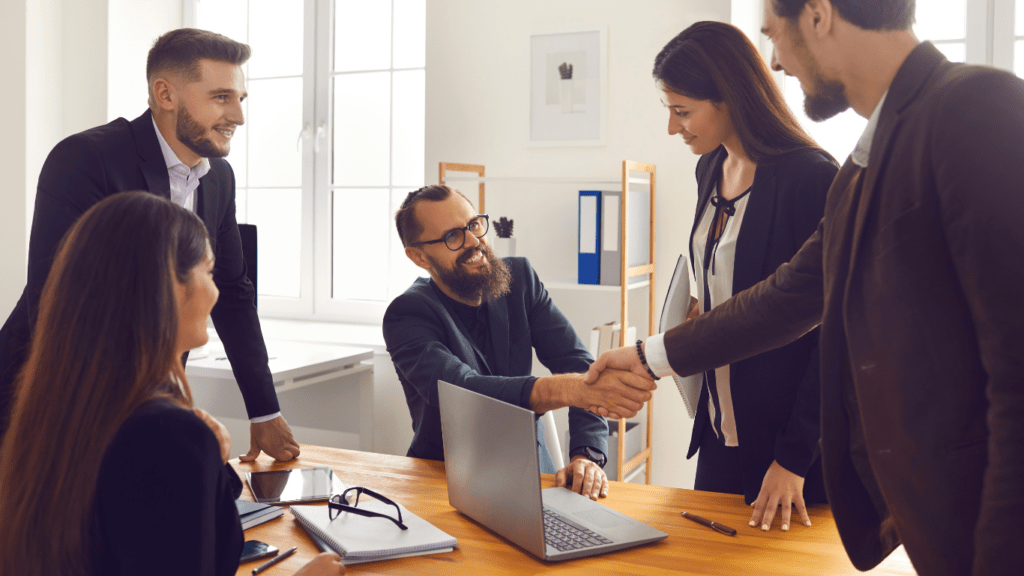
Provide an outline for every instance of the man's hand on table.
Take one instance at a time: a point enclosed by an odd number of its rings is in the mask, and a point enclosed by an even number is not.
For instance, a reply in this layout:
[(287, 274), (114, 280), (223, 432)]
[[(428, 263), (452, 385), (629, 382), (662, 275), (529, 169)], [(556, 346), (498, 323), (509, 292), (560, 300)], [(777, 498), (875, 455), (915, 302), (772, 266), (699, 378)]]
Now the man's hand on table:
[(556, 473), (556, 486), (568, 488), (575, 492), (596, 500), (600, 497), (607, 497), (609, 486), (606, 474), (597, 464), (580, 453), (572, 458), (568, 465)]
[(300, 448), (283, 416), (280, 416), (269, 421), (250, 424), (250, 448), (249, 452), (238, 457), (241, 462), (250, 462), (255, 460), (262, 451), (279, 461), (286, 461), (294, 459), (300, 455)]

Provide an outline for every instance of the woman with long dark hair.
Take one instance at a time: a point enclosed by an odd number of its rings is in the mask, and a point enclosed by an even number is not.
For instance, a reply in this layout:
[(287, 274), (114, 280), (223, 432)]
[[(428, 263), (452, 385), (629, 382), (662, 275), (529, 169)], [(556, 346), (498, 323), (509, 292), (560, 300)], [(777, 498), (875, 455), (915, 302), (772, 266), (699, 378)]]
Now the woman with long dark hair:
[[(10, 424), (0, 451), (0, 573), (21, 576), (155, 574), (223, 575), (236, 573), (244, 539), (234, 502), (242, 483), (227, 461), (231, 443), (222, 426), (199, 409), (195, 411), (181, 361), (182, 353), (206, 342), (206, 319), (218, 296), (211, 274), (214, 264), (204, 224), (195, 214), (154, 195), (138, 192), (116, 194), (96, 204), (75, 223), (64, 239), (44, 288), (29, 357), (20, 375)], [(337, 556), (323, 554), (299, 571), (303, 575), (344, 573)]]
[[(737, 27), (717, 22), (697, 22), (672, 39), (656, 57), (653, 73), (669, 113), (668, 134), (681, 136), (694, 154), (702, 155), (697, 166), (698, 198), (689, 247), (698, 294), (690, 315), (706, 311), (765, 278), (790, 258), (813, 233), (822, 217), (827, 192), (838, 165), (799, 126), (755, 47)], [(750, 524), (768, 531), (780, 504), (782, 530), (789, 530), (792, 504), (796, 507), (805, 525), (810, 525), (804, 502), (825, 502), (819, 455), (819, 363), (816, 330), (787, 346), (705, 373), (687, 458), (699, 453), (695, 489), (740, 494), (755, 508)], [(649, 354), (657, 354), (657, 347), (648, 346)]]

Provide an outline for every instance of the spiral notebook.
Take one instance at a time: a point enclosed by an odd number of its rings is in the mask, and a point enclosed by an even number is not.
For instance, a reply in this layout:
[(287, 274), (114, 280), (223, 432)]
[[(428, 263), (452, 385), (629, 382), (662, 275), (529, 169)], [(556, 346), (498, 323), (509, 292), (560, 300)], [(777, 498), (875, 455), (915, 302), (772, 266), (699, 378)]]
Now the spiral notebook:
[[(290, 510), (302, 527), (340, 555), (346, 563), (381, 560), (425, 553), (437, 553), (451, 551), (457, 544), (456, 539), (411, 512), (401, 504), (402, 519), (409, 529), (403, 530), (388, 519), (362, 516), (342, 512), (333, 520), (329, 520), (329, 508), (325, 506), (310, 506), (292, 505)], [(394, 514), (394, 508), (373, 500), (360, 502), (359, 507), (387, 514)]]

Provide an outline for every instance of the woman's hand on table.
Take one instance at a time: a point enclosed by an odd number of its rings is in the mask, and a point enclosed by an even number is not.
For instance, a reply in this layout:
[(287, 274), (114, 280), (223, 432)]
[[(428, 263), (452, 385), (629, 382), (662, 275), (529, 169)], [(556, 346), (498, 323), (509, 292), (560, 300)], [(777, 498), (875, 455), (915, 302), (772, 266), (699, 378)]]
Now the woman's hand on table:
[(320, 554), (300, 569), (294, 576), (335, 576), (345, 573), (345, 566), (341, 562), (340, 556), (334, 553), (325, 552)]
[(762, 530), (766, 531), (770, 530), (777, 509), (781, 506), (781, 528), (783, 532), (789, 530), (793, 505), (795, 505), (805, 526), (811, 525), (802, 494), (804, 478), (782, 467), (777, 461), (773, 461), (765, 475), (760, 492), (757, 498), (751, 505), (754, 509), (749, 525), (753, 527), (760, 525)]

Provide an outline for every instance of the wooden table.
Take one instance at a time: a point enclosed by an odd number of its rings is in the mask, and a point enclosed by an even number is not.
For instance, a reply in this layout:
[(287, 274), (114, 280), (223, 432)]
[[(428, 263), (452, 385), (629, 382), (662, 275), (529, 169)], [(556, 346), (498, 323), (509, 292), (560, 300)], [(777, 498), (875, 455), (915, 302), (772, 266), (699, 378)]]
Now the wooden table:
[[(363, 485), (382, 492), (458, 539), (459, 545), (453, 552), (348, 566), (350, 574), (412, 575), (427, 574), (645, 574), (707, 574), (804, 576), (860, 574), (850, 563), (842, 546), (828, 506), (817, 506), (809, 510), (813, 526), (794, 525), (787, 534), (778, 530), (778, 520), (770, 533), (747, 526), (751, 512), (740, 496), (612, 482), (609, 497), (600, 502), (669, 534), (668, 538), (658, 543), (594, 557), (557, 563), (541, 561), (456, 511), (449, 505), (443, 462), (304, 445), (299, 460), (279, 464), (264, 455), (252, 463), (231, 462), (238, 472), (321, 466), (330, 466), (347, 485)], [(297, 553), (263, 574), (268, 576), (292, 574), (319, 552), (287, 511), (284, 516), (246, 531), (246, 538), (264, 541), (283, 550), (298, 545)], [(916, 574), (901, 547), (876, 569), (866, 574), (901, 576)], [(725, 536), (680, 517), (680, 510), (690, 511), (737, 529), (736, 537)], [(258, 562), (241, 565), (237, 575), (249, 575)], [(542, 487), (553, 487), (554, 475), (542, 475)], [(241, 497), (252, 500), (247, 484)]]

